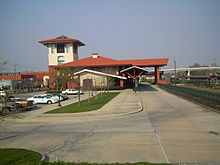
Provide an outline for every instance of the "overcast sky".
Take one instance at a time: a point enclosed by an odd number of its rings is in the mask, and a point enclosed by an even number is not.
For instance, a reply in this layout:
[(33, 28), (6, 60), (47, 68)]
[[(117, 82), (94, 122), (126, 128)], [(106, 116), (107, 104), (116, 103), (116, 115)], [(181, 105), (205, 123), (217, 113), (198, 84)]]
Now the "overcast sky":
[[(48, 62), (46, 47), (38, 43), (37, 41), (55, 38), (62, 35), (80, 40), (87, 45), (79, 48), (79, 57), (83, 58), (87, 57), (96, 52), (103, 56), (116, 59), (134, 59), (161, 58), (165, 57), (170, 59), (168, 68), (173, 68), (173, 59), (176, 59), (178, 67), (187, 67), (195, 62), (208, 65), (216, 62), (220, 65), (220, 0), (0, 0), (0, 57), (4, 57), (5, 60), (10, 60), (10, 64), (17, 64), (19, 72), (28, 70), (39, 71), (47, 70)], [(7, 69), (12, 70), (11, 65)]]

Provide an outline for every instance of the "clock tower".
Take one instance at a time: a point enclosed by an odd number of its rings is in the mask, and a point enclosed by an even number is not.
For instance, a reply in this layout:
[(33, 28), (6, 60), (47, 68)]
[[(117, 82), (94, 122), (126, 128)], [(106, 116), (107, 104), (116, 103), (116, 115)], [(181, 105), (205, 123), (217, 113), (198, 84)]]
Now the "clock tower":
[(49, 66), (54, 65), (59, 65), (77, 60), (78, 60), (78, 47), (83, 46), (85, 46), (85, 44), (80, 41), (81, 40), (65, 37), (67, 36), (62, 35), (62, 36), (52, 39), (40, 41), (38, 42), (48, 47), (48, 58)]

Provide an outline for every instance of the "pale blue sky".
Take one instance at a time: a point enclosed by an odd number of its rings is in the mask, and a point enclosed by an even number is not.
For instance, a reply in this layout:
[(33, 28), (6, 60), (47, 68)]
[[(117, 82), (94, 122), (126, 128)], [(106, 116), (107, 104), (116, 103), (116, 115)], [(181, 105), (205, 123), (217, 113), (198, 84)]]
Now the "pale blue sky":
[(169, 68), (173, 67), (173, 59), (176, 58), (178, 67), (187, 67), (195, 62), (202, 64), (210, 64), (216, 62), (220, 65), (220, 0), (0, 0), (0, 33), (1, 37), (0, 44), (0, 57), (10, 60), (10, 64), (18, 64), (18, 70), (47, 70), (48, 63), (47, 56), (47, 48), (37, 42), (38, 41), (57, 37), (63, 35), (81, 40), (87, 45), (79, 49), (80, 58), (85, 58), (96, 52), (103, 56), (118, 59), (130, 59), (157, 58), (166, 57), (170, 58)]

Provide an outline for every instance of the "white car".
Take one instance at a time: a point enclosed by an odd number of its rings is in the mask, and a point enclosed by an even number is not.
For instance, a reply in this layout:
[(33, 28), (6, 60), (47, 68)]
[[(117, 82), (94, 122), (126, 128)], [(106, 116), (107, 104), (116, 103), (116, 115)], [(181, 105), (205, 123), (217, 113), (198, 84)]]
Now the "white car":
[[(63, 91), (62, 90), (62, 94), (67, 94), (65, 95), (70, 94), (68, 95), (74, 94), (78, 94), (79, 91), (76, 89), (67, 89)], [(80, 90), (80, 94), (83, 94), (82, 90), (81, 92)]]
[(48, 96), (41, 95), (37, 95), (35, 96), (34, 96), (30, 98), (27, 99), (28, 101), (31, 100), (35, 102), (36, 103), (43, 103), (50, 104), (58, 102), (59, 101), (55, 98)]
[(4, 91), (0, 91), (0, 96), (6, 96), (6, 92)]
[(57, 100), (58, 102), (60, 98), (60, 101), (63, 101), (63, 98), (61, 96), (59, 99), (59, 95), (55, 94), (44, 94), (43, 96), (51, 97)]

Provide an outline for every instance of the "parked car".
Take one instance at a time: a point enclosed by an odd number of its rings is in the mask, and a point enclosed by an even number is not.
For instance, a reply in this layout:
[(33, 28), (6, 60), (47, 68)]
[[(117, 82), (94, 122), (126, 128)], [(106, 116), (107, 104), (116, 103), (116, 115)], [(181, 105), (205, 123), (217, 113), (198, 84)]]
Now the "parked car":
[[(69, 95), (73, 94), (74, 96), (74, 94), (78, 94), (79, 91), (78, 90), (73, 88), (74, 89), (67, 89), (62, 91), (62, 94)], [(81, 92), (80, 90), (80, 94), (83, 94), (82, 90)]]
[(4, 91), (0, 91), (0, 96), (6, 96), (6, 92)]
[(59, 99), (59, 95), (55, 94), (46, 94), (42, 95), (45, 96), (53, 98), (57, 100), (61, 99), (59, 100), (62, 101), (63, 101), (61, 97)]
[(50, 95), (57, 96), (59, 99), (59, 96), (61, 101), (65, 101), (65, 100), (69, 99), (69, 97), (60, 95), (61, 94), (52, 94)]
[(60, 98), (60, 101), (64, 101), (68, 99), (69, 99), (69, 97), (60, 95), (61, 94), (46, 94), (44, 95), (54, 97), (59, 100)]
[(60, 95), (63, 99), (63, 101), (70, 99), (68, 98), (70, 97)]
[(31, 97), (26, 100), (31, 100), (35, 102), (36, 103), (43, 103), (50, 104), (58, 102), (58, 100), (56, 98), (48, 96), (42, 95), (38, 95)]
[(6, 97), (2, 96), (0, 96), (0, 114), (3, 115), (7, 115), (11, 112), (18, 110), (20, 105), (17, 103), (10, 101), (10, 99)]
[(10, 100), (18, 104), (19, 104), (20, 108), (27, 109), (33, 109), (37, 108), (36, 102), (35, 104), (33, 100), (27, 100), (19, 98), (11, 98)]

